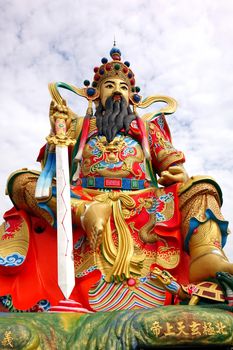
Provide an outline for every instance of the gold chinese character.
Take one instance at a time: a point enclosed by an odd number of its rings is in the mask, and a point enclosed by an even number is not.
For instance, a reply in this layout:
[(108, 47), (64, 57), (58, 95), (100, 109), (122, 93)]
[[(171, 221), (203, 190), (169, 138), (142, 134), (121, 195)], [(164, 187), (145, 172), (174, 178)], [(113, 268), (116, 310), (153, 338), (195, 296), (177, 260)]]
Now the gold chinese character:
[(164, 332), (164, 335), (167, 336), (171, 335), (175, 335), (175, 332), (173, 330), (173, 326), (168, 322), (166, 322), (166, 328), (167, 332)]
[(212, 322), (204, 322), (203, 325), (203, 334), (206, 335), (215, 335), (216, 333), (214, 327), (212, 326)]
[(4, 347), (9, 345), (12, 349), (14, 347), (13, 342), (12, 332), (10, 331), (5, 331), (4, 335), (4, 339), (1, 341), (3, 342), (1, 342)]
[(228, 333), (224, 330), (226, 328), (225, 324), (224, 326), (222, 322), (217, 322), (216, 325), (216, 330), (217, 334), (224, 334), (222, 335), (226, 334)]
[(190, 327), (191, 333), (191, 335), (201, 335), (201, 332), (199, 331), (199, 327), (201, 324), (197, 322), (193, 321), (192, 322), (189, 327)]
[(177, 321), (177, 328), (179, 332), (178, 331), (177, 335), (188, 335), (187, 331), (186, 333), (185, 330), (185, 325), (183, 321), (179, 321), (178, 323)]
[(156, 337), (158, 337), (160, 334), (162, 327), (161, 327), (159, 322), (155, 321), (152, 326), (151, 329), (151, 330)]

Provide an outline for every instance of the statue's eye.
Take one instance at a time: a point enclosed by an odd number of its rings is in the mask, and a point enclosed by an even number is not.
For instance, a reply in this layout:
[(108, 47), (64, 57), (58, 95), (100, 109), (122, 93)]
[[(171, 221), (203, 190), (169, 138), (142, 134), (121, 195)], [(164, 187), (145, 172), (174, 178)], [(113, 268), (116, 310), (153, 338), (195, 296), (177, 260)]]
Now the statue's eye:
[(120, 89), (127, 91), (128, 89), (128, 87), (124, 85), (120, 87), (122, 88)]
[(112, 84), (108, 84), (104, 86), (109, 89), (113, 88), (113, 85)]

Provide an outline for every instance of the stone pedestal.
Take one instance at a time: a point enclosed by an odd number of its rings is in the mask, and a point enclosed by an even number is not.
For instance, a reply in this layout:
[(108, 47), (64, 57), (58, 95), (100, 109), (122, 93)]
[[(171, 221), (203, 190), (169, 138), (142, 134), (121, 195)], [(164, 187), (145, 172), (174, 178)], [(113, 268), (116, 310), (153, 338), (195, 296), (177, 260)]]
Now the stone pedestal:
[(233, 345), (233, 313), (214, 308), (203, 308), (199, 306), (170, 306), (147, 310), (116, 311), (107, 313), (84, 314), (76, 313), (0, 313), (0, 349), (41, 349), (50, 350), (57, 349), (61, 350), (65, 349), (92, 350), (105, 349), (109, 350), (154, 349), (213, 349), (214, 346), (220, 349), (230, 349)]

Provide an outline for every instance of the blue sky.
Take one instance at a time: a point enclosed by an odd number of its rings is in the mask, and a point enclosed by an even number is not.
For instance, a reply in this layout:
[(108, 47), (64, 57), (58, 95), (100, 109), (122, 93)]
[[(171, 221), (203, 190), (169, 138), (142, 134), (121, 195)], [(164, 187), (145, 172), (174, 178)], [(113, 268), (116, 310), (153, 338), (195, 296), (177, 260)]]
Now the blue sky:
[[(144, 1), (136, 0), (122, 1), (102, 0), (52, 1), (36, 0), (0, 1), (1, 22), (0, 26), (1, 53), (0, 57), (1, 119), (0, 137), (1, 141), (1, 189), (0, 194), (1, 214), (12, 206), (8, 198), (3, 194), (7, 177), (13, 171), (20, 168), (39, 169), (35, 161), (39, 149), (43, 144), (49, 132), (48, 112), (50, 99), (47, 86), (50, 81), (63, 81), (81, 87), (85, 79), (91, 80), (93, 75), (93, 67), (99, 64), (102, 57), (108, 56), (115, 36), (124, 60), (130, 61), (143, 97), (156, 94), (163, 94), (173, 97), (178, 101), (179, 107), (175, 115), (168, 117), (174, 145), (186, 154), (186, 167), (190, 175), (212, 175), (222, 187), (224, 198), (223, 212), (233, 228), (233, 213), (232, 209), (233, 189), (232, 173), (233, 167), (233, 108), (232, 104), (233, 88), (233, 2), (229, 0), (148, 0)], [(65, 94), (68, 101), (77, 114), (83, 115), (86, 104), (79, 98)], [(233, 260), (233, 235), (231, 235), (226, 248), (227, 255)]]

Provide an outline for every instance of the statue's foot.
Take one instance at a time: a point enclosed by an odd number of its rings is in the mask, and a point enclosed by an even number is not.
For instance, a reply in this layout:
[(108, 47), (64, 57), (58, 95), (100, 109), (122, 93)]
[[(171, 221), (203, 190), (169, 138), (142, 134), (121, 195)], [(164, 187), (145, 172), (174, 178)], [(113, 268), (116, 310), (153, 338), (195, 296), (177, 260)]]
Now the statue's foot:
[(223, 272), (227, 272), (233, 275), (233, 264), (229, 262), (223, 253), (219, 250), (215, 252), (217, 253), (211, 252), (196, 258), (191, 261), (189, 272), (189, 276), (190, 282), (199, 282), (211, 277), (214, 278), (216, 277), (216, 273), (220, 271)]
[(89, 205), (86, 205), (86, 209), (82, 217), (81, 218), (81, 222), (84, 229), (87, 234), (91, 247), (95, 250), (102, 240), (102, 236), (105, 229), (108, 221), (110, 217), (112, 210), (111, 204), (107, 203), (103, 203), (95, 201)]

